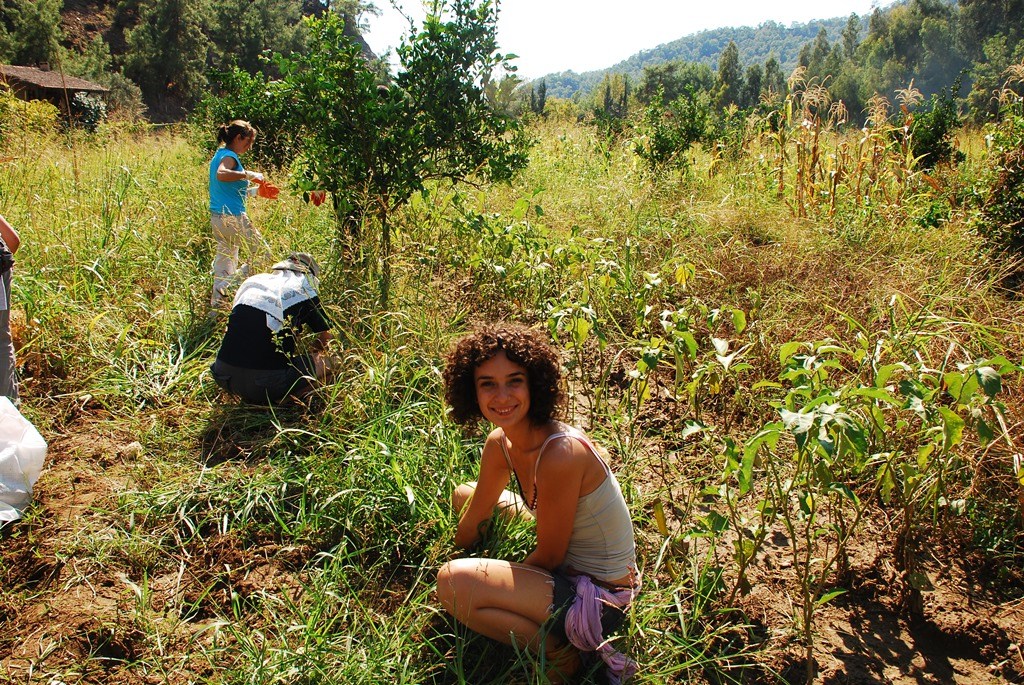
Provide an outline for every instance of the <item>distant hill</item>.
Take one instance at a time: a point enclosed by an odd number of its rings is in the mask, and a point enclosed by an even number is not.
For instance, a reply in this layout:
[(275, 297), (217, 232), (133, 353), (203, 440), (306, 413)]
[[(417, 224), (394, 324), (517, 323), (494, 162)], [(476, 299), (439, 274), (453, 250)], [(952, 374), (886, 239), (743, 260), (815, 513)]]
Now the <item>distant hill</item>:
[[(793, 24), (787, 27), (775, 22), (766, 22), (757, 27), (730, 27), (701, 31), (638, 53), (606, 69), (578, 73), (571, 71), (544, 75), (548, 97), (572, 98), (576, 94), (585, 95), (601, 82), (606, 74), (614, 73), (627, 74), (634, 83), (638, 83), (646, 66), (677, 60), (706, 63), (716, 70), (719, 56), (731, 40), (736, 42), (744, 68), (756, 63), (763, 64), (773, 51), (787, 75), (796, 65), (801, 48), (816, 37), (820, 28), (825, 27), (830, 43), (837, 43), (848, 20), (847, 16)], [(867, 16), (862, 16), (862, 31), (866, 34)]]

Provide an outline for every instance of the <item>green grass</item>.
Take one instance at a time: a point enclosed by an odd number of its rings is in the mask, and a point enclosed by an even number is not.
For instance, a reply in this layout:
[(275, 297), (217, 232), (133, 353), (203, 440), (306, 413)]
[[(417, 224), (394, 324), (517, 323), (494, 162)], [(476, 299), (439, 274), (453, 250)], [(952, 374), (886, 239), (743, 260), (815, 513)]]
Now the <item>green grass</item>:
[[(207, 158), (177, 133), (34, 139), (0, 167), (0, 210), (22, 234), (14, 291), (25, 412), (59, 450), (64, 436), (101, 434), (100, 452), (135, 439), (143, 448), (110, 459), (110, 478), (85, 515), (46, 539), (54, 520), (39, 509), (4, 534), (61, 561), (60, 582), (44, 587), (20, 581), (0, 591), (11, 634), (29, 638), (28, 607), (102, 584), (116, 600), (116, 610), (96, 610), (100, 627), (56, 637), (58, 648), (38, 653), (33, 672), (69, 682), (356, 683), (541, 682), (534, 657), (467, 635), (441, 612), (431, 593), (437, 567), (450, 557), (454, 518), (446, 503), (455, 484), (473, 477), (483, 433), (466, 435), (445, 419), (439, 366), (451, 341), (476, 322), (503, 317), (548, 326), (565, 352), (572, 416), (609, 448), (637, 523), (646, 591), (634, 610), (626, 642), (642, 665), (640, 683), (770, 679), (783, 640), (722, 599), (736, 577), (726, 538), (698, 528), (720, 488), (736, 487), (722, 454), (778, 417), (779, 350), (784, 343), (828, 340), (853, 349), (863, 340), (886, 340), (885, 360), (939, 366), (952, 345), (959, 363), (1001, 354), (1016, 364), (1024, 351), (1021, 305), (998, 294), (970, 225), (970, 208), (959, 207), (941, 227), (914, 223), (934, 200), (923, 191), (908, 207), (846, 208), (834, 218), (795, 220), (754, 153), (710, 171), (710, 158), (699, 152), (690, 170), (656, 178), (642, 168), (625, 139), (602, 148), (590, 127), (548, 120), (537, 125), (532, 164), (513, 185), (429, 193), (397, 217), (392, 311), (378, 311), (373, 231), (366, 238), (367, 269), (339, 259), (327, 206), (311, 208), (286, 191), (278, 202), (252, 201), (251, 216), (277, 255), (301, 247), (326, 262), (322, 293), (337, 323), (342, 370), (307, 415), (290, 407), (273, 411), (234, 405), (216, 389), (205, 370), (217, 351), (219, 330), (205, 319), (212, 244), (205, 205)], [(996, 458), (999, 466), (959, 474), (949, 493), (992, 498), (970, 509), (984, 541), (1006, 565), (1020, 560), (1020, 532), (983, 519), (1013, 508), (1005, 450), (967, 441), (956, 452), (966, 464)], [(655, 369), (638, 364), (665, 340), (662, 311), (690, 311), (695, 356), (679, 362), (681, 385), (665, 348)], [(530, 547), (528, 526), (494, 541), (493, 553), (516, 558)], [(749, 364), (721, 377), (712, 337), (721, 338)], [(829, 379), (838, 388), (863, 382), (853, 361), (840, 355)], [(1002, 398), (1012, 410), (1020, 404), (1020, 378), (1009, 375)], [(698, 416), (701, 437), (680, 437)]]

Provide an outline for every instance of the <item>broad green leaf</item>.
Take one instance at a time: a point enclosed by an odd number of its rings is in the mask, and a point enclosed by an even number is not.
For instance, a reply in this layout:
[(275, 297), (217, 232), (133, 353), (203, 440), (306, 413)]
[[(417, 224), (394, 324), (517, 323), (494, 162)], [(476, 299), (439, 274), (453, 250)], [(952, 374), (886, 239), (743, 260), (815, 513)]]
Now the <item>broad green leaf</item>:
[(582, 347), (586, 340), (589, 336), (592, 326), (591, 322), (585, 318), (577, 316), (573, 320), (571, 333), (574, 345), (578, 348)]
[(800, 509), (804, 516), (810, 516), (813, 514), (815, 505), (814, 496), (811, 492), (803, 492), (798, 498)]
[[(919, 447), (917, 453), (917, 468), (919, 472), (923, 472), (927, 470), (931, 457), (934, 453), (936, 448), (936, 442), (930, 442)], [(905, 473), (912, 473), (907, 469), (911, 468), (909, 464), (904, 464), (904, 469)]]
[(949, 393), (957, 402), (961, 402), (963, 386), (963, 374), (953, 371), (943, 374), (943, 382)]
[(896, 484), (892, 470), (888, 462), (886, 462), (881, 467), (878, 474), (879, 490), (879, 494), (883, 502), (888, 505), (891, 501), (891, 496)]
[(800, 342), (790, 341), (781, 345), (779, 349), (779, 360), (781, 365), (786, 365), (791, 358), (796, 354), (800, 347)]
[(946, 452), (962, 442), (965, 423), (963, 419), (953, 411), (945, 407), (940, 407), (939, 411), (943, 419), (943, 447)]
[(846, 484), (837, 482), (833, 482), (830, 487), (832, 491), (840, 493), (845, 498), (851, 502), (857, 507), (861, 506), (859, 498), (853, 490)]
[(977, 368), (975, 374), (984, 392), (990, 399), (995, 397), (1001, 390), (1001, 377), (998, 371), (989, 366)]
[(697, 528), (712, 533), (720, 533), (728, 527), (728, 519), (719, 513), (713, 511), (696, 519)]
[(987, 445), (994, 439), (995, 434), (991, 426), (983, 418), (979, 417), (976, 421), (975, 425), (976, 431), (983, 446)]
[(691, 360), (695, 359), (697, 355), (697, 343), (693, 334), (688, 331), (681, 331), (673, 334), (675, 345), (677, 349), (681, 346), (687, 358)]
[(734, 542), (734, 559), (738, 565), (743, 565), (753, 557), (756, 550), (755, 542), (747, 538), (742, 538)]
[(767, 425), (760, 431), (749, 439), (745, 444), (744, 448), (746, 460), (746, 453), (755, 454), (762, 445), (766, 445), (770, 449), (774, 449), (777, 444), (781, 434), (782, 425), (777, 423)]
[(895, 407), (900, 406), (901, 402), (883, 387), (868, 387), (864, 386), (858, 388), (851, 393), (853, 396), (865, 397), (885, 402)]
[(732, 322), (737, 334), (743, 333), (747, 325), (746, 315), (742, 310), (733, 308), (732, 313)]
[(904, 363), (895, 364), (885, 365), (878, 368), (874, 382), (876, 387), (883, 387), (888, 384), (889, 379), (896, 370), (906, 370), (910, 368)]
[(751, 489), (753, 478), (753, 468), (756, 454), (756, 450), (744, 449), (742, 461), (738, 473), (739, 493), (741, 496), (747, 494)]
[(512, 218), (518, 221), (524, 218), (530, 206), (529, 200), (521, 197), (515, 204), (510, 214)]

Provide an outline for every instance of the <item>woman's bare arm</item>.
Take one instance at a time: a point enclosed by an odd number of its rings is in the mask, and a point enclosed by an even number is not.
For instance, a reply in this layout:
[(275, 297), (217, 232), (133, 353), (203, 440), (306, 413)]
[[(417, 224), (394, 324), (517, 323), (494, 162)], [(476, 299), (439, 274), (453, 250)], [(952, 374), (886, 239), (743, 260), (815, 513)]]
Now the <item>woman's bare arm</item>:
[(499, 441), (505, 438), (496, 430), (489, 435), (482, 452), (479, 476), (474, 493), (468, 505), (464, 508), (458, 526), (455, 538), (455, 544), (463, 548), (470, 548), (480, 540), (480, 526), (490, 519), (502, 493), (510, 478), (510, 470), (504, 459)]
[(0, 214), (0, 236), (2, 236), (4, 242), (12, 253), (16, 253), (20, 245), (20, 237), (18, 233), (8, 221)]

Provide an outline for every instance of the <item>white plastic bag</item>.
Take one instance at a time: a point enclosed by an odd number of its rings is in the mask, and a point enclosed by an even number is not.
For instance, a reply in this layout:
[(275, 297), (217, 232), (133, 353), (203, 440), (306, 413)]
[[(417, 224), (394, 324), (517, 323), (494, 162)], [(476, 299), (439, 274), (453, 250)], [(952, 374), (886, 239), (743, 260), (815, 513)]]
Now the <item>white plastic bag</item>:
[(47, 448), (46, 443), (33, 425), (25, 419), (7, 397), (0, 395), (0, 522), (14, 521), (20, 518), (23, 510), (31, 500), (32, 489), (42, 470)]

